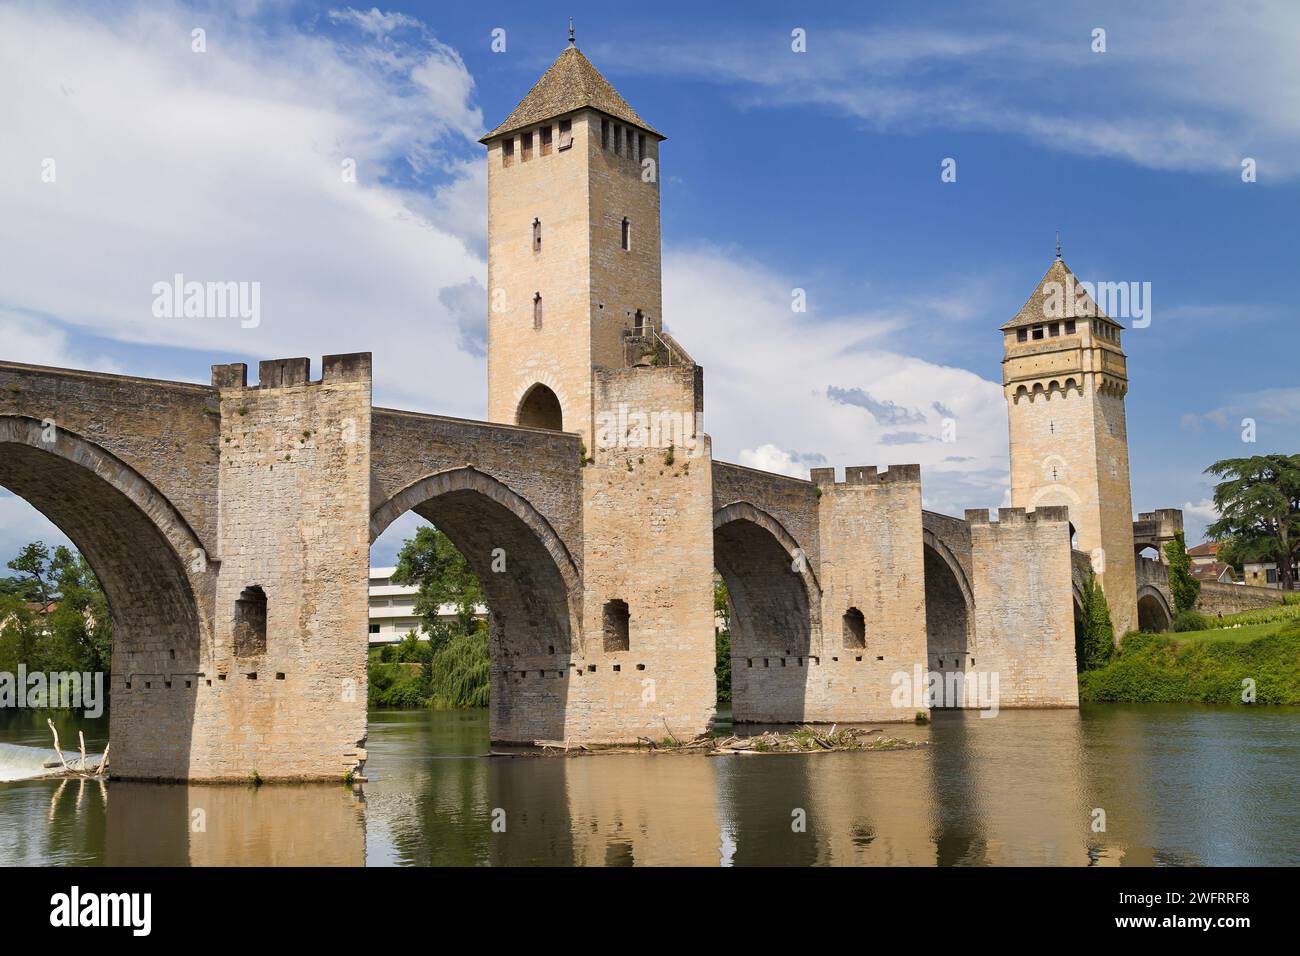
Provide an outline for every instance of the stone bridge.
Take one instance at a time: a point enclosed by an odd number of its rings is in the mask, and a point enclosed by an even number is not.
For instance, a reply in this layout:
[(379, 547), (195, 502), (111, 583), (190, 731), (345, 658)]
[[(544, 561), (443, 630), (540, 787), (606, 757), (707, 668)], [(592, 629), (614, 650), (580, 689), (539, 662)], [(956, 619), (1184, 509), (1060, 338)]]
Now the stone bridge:
[[(491, 734), (496, 742), (618, 742), (703, 732), (715, 709), (712, 572), (720, 572), (732, 598), (734, 718), (754, 722), (910, 720), (927, 702), (913, 693), (912, 674), (997, 671), (1002, 706), (1074, 706), (1076, 699), (1070, 619), (1068, 526), (1063, 508), (968, 513), (964, 520), (921, 511), (919, 467), (820, 469), (806, 481), (712, 461), (707, 435), (696, 435), (690, 450), (635, 448), (589, 454), (577, 434), (372, 407), (369, 354), (326, 356), (318, 380), (305, 357), (262, 362), (251, 386), (245, 364), (214, 365), (209, 386), (0, 362), (0, 483), (33, 504), (68, 535), (103, 583), (114, 621), (111, 723), (115, 777), (155, 779), (334, 779), (364, 764), (369, 545), (401, 514), (412, 510), (445, 531), (479, 576), (490, 604)], [(625, 369), (615, 388), (699, 408), (698, 368)]]
[[(1168, 566), (1157, 560), (1139, 557), (1136, 564), (1139, 622), (1141, 630), (1156, 631), (1168, 630), (1172, 623), (1175, 604), (1168, 577)], [(1284, 593), (1279, 590), (1213, 581), (1202, 581), (1194, 607), (1196, 611), (1211, 617), (1220, 617), (1245, 611), (1278, 605), (1284, 602)]]

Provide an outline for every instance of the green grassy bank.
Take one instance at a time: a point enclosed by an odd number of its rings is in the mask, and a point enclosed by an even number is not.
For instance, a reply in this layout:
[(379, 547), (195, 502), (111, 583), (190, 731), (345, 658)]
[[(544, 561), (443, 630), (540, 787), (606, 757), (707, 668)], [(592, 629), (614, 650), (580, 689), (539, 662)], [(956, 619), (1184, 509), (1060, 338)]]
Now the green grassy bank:
[(1247, 680), (1253, 681), (1255, 704), (1300, 705), (1300, 621), (1285, 619), (1273, 622), (1170, 634), (1128, 633), (1114, 656), (1104, 667), (1078, 674), (1081, 702), (1196, 702), (1242, 704)]

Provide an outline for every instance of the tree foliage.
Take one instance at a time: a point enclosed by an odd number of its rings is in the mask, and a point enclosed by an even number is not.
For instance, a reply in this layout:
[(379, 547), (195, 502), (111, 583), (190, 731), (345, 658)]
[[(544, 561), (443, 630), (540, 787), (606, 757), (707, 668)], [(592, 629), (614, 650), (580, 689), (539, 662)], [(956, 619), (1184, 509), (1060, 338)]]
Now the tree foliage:
[(1205, 472), (1222, 479), (1215, 487), (1213, 497), (1219, 519), (1209, 526), (1207, 533), (1212, 539), (1231, 542), (1231, 555), (1238, 560), (1274, 561), (1278, 564), (1279, 579), (1284, 589), (1290, 589), (1293, 581), (1292, 566), (1300, 549), (1300, 455), (1268, 454), (1241, 458), (1223, 459), (1210, 465)]
[(1076, 621), (1076, 664), (1079, 671), (1091, 670), (1104, 666), (1111, 658), (1114, 648), (1114, 633), (1108, 603), (1103, 590), (1094, 574), (1090, 573), (1083, 589), (1081, 614)]
[[(464, 557), (443, 532), (427, 525), (418, 528), (415, 537), (405, 541), (399, 553), (397, 567), (392, 579), (394, 583), (418, 586), (415, 609), (435, 651), (457, 636), (473, 632), (478, 626), (476, 615), (478, 607), (487, 604), (480, 582)], [(451, 604), (455, 609), (455, 621), (445, 622), (441, 616), (441, 607)]]
[(111, 660), (112, 628), (109, 605), (101, 586), (83, 556), (61, 545), (52, 550), (39, 541), (26, 545), (6, 566), (18, 574), (0, 581), (0, 671), (15, 671), (20, 663), (30, 670), (100, 672), (108, 676)]
[(717, 576), (714, 586), (714, 600), (715, 622), (720, 621), (720, 625), (715, 623), (715, 677), (718, 703), (728, 703), (732, 701), (731, 682), (732, 678), (731, 639), (729, 630), (730, 610), (729, 596), (725, 583)]
[[(487, 602), (480, 583), (464, 557), (442, 531), (423, 525), (400, 549), (397, 568), (392, 578), (395, 583), (417, 586), (415, 611), (429, 640), (422, 640), (412, 631), (398, 644), (372, 650), (370, 662), (370, 702), (373, 706), (455, 708), (488, 706), (490, 695), (489, 677), (490, 665), (486, 622), (476, 615)], [(452, 619), (444, 621), (441, 611), (447, 604), (455, 608)]]
[(1164, 549), (1168, 566), (1169, 585), (1174, 598), (1176, 612), (1192, 611), (1200, 591), (1200, 583), (1191, 573), (1191, 562), (1186, 547), (1184, 534), (1180, 531), (1173, 540), (1166, 543)]

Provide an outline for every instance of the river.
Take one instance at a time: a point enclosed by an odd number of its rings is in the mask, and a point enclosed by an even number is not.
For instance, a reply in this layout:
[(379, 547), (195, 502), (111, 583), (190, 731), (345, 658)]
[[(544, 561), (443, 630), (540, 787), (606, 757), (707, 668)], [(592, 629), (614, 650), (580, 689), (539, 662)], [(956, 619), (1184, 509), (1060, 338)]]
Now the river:
[[(384, 711), (370, 714), (368, 781), (360, 785), (192, 786), (40, 779), (0, 782), (0, 865), (806, 865), (1264, 865), (1300, 863), (1300, 709), (1087, 704), (1078, 711), (1004, 711), (992, 720), (970, 713), (939, 713), (929, 726), (888, 726), (885, 733), (929, 742), (910, 751), (747, 756), (607, 755), (570, 758), (488, 757), (486, 712)], [(11, 711), (0, 716), (0, 763), (7, 745), (49, 747), (44, 715)], [(64, 750), (76, 750), (76, 728), (85, 729), (89, 750), (102, 750), (108, 722), (61, 719)]]

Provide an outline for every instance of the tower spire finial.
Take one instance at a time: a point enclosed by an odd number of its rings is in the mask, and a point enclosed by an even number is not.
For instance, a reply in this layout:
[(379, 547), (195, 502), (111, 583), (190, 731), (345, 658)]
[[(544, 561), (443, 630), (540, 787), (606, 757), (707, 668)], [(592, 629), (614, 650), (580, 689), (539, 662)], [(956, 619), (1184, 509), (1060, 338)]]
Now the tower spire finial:
[(574, 26), (574, 21), (572, 15), (569, 18), (569, 36), (568, 41), (570, 46), (576, 46)]
[(1060, 235), (1060, 231), (1059, 228), (1056, 232), (1056, 248), (1055, 257), (1058, 261), (1062, 259), (1062, 255)]

